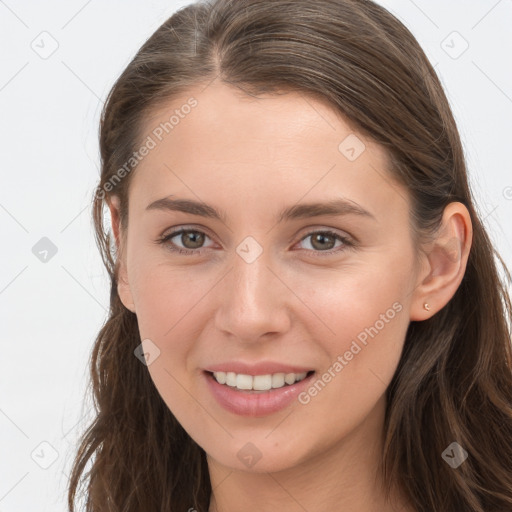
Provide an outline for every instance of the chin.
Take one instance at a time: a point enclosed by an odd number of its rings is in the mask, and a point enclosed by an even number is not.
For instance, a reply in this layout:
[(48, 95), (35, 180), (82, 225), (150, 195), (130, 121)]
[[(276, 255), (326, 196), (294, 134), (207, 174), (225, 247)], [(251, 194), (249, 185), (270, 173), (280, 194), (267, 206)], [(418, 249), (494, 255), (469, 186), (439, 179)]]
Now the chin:
[(231, 470), (252, 473), (274, 473), (287, 470), (300, 465), (303, 460), (307, 458), (307, 452), (304, 452), (304, 444), (300, 442), (298, 437), (294, 437), (296, 445), (285, 446), (281, 446), (274, 440), (267, 439), (257, 440), (237, 441), (233, 440), (229, 446), (223, 445), (217, 445), (210, 450), (205, 450), (209, 459), (213, 459), (214, 463), (219, 464)]

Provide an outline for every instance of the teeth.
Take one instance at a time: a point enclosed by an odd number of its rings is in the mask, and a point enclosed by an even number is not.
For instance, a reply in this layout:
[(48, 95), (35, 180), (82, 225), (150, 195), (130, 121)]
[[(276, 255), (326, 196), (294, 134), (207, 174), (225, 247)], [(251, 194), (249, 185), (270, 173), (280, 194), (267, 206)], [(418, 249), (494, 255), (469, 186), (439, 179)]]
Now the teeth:
[(285, 382), (285, 374), (283, 373), (276, 373), (278, 374), (273, 374), (271, 378), (272, 382), (271, 381), (272, 388), (279, 388), (284, 386)]
[(244, 374), (237, 374), (233, 372), (213, 372), (214, 377), (218, 383), (227, 385), (242, 390), (251, 390), (266, 391), (272, 389), (276, 389), (285, 386), (285, 384), (289, 385), (302, 380), (306, 377), (307, 372), (299, 373), (279, 373), (253, 376)]
[(272, 388), (272, 376), (268, 374), (266, 375), (261, 375), (255, 376), (251, 379), (252, 383), (252, 389), (257, 390), (268, 390)]

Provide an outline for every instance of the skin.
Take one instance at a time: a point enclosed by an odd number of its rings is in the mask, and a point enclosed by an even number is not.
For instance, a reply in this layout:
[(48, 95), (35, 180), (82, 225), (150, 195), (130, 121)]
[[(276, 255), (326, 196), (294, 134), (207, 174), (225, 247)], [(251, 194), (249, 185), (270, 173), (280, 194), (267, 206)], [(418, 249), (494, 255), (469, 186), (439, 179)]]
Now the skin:
[[(408, 191), (392, 179), (385, 150), (352, 129), (346, 121), (320, 100), (295, 93), (255, 98), (215, 81), (207, 87), (194, 88), (154, 114), (145, 125), (146, 136), (192, 95), (199, 103), (139, 164), (129, 189), (128, 231), (120, 230), (117, 199), (114, 195), (109, 203), (120, 260), (119, 294), (125, 306), (137, 314), (141, 340), (149, 339), (161, 352), (147, 368), (162, 398), (191, 437), (206, 451), (213, 491), (210, 512), (257, 511), (413, 511), (396, 488), (390, 501), (385, 501), (378, 469), (381, 458), (386, 390), (398, 365), (409, 321), (430, 318), (450, 300), (462, 280), (471, 243), (471, 221), (465, 206), (457, 202), (447, 206), (437, 238), (420, 252), (413, 242)], [(366, 328), (373, 325), (397, 302), (402, 308), (326, 386), (305, 405), (296, 401), (285, 409), (260, 418), (247, 418), (224, 410), (206, 388), (202, 370), (210, 364), (233, 360), (248, 362), (272, 360), (308, 367), (322, 375)], [(277, 213), (284, 207), (306, 202), (322, 202), (341, 197), (356, 203), (371, 213), (374, 218), (356, 215), (324, 216), (277, 222)], [(204, 201), (227, 213), (225, 222), (181, 212), (145, 210), (152, 201), (168, 196)], [(366, 149), (352, 162), (337, 147), (350, 134), (358, 136)], [(255, 239), (264, 252), (249, 264), (235, 250), (248, 235)], [(178, 234), (164, 245), (154, 243), (159, 237), (183, 226), (206, 234), (203, 244)], [(236, 456), (249, 441), (262, 457), (250, 468)], [(355, 242), (351, 248), (335, 238), (315, 243), (314, 233), (328, 229)], [(203, 254), (182, 255), (169, 250), (171, 244)], [(453, 247), (461, 248), (454, 258)]]

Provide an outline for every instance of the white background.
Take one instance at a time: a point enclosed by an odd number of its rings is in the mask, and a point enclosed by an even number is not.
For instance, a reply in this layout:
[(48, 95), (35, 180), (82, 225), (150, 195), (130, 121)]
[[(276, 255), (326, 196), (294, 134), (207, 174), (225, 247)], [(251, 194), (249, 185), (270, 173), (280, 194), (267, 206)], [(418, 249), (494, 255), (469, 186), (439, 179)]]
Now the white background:
[[(65, 511), (67, 478), (78, 437), (91, 418), (90, 400), (84, 401), (88, 359), (94, 339), (105, 319), (110, 288), (93, 237), (90, 202), (99, 174), (97, 137), (100, 108), (112, 84), (144, 41), (171, 14), (189, 1), (51, 0), (47, 2), (0, 0), (0, 128), (1, 152), (0, 221), (1, 239), (0, 262), (0, 325), (2, 331), (0, 369), (0, 512)], [(461, 132), (474, 193), (490, 234), (508, 264), (512, 259), (512, 176), (510, 162), (512, 126), (512, 30), (512, 2), (508, 0), (428, 0), (388, 0), (379, 2), (400, 18), (418, 39), (441, 78)], [(58, 252), (44, 264), (31, 251), (42, 237), (50, 238)], [(457, 60), (448, 55), (443, 47), (453, 46), (452, 52), (459, 50), (464, 41), (451, 33), (456, 30), (470, 46)], [(31, 46), (42, 46), (41, 37), (47, 50), (58, 43), (57, 51), (44, 60)], [(46, 470), (39, 466), (52, 462), (53, 449), (57, 458)]]

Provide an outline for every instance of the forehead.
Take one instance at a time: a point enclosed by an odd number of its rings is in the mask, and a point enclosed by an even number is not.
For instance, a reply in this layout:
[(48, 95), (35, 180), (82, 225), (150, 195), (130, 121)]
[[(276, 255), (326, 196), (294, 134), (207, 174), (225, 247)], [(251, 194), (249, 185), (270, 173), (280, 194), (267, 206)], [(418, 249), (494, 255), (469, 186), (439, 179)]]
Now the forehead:
[[(343, 131), (354, 134), (357, 130), (350, 121), (329, 104), (326, 99), (310, 93), (283, 90), (275, 93), (255, 96), (236, 87), (216, 81), (206, 86), (197, 86), (170, 101), (166, 106), (153, 109), (149, 118), (145, 120), (143, 133), (148, 134), (162, 123), (171, 120), (172, 127), (163, 134), (163, 138), (172, 134), (175, 139), (179, 140), (181, 135), (189, 137), (192, 130), (197, 134), (198, 142), (203, 144), (212, 139), (217, 140), (228, 133), (240, 147), (244, 147), (246, 143), (257, 144), (261, 142), (269, 146), (288, 140), (295, 142), (312, 135), (319, 135), (340, 137)], [(194, 100), (192, 109), (188, 106)]]
[(152, 139), (155, 145), (140, 162), (134, 174), (130, 189), (130, 203), (148, 203), (169, 194), (215, 198), (233, 204), (248, 205), (252, 199), (264, 207), (270, 201), (298, 202), (305, 195), (312, 200), (338, 195), (347, 196), (356, 201), (385, 207), (397, 192), (405, 197), (405, 193), (387, 172), (389, 157), (382, 147), (355, 131), (351, 124), (325, 101), (297, 92), (290, 92), (252, 97), (231, 86), (216, 82), (206, 86), (193, 88), (152, 113), (146, 120), (143, 127), (143, 140)]

